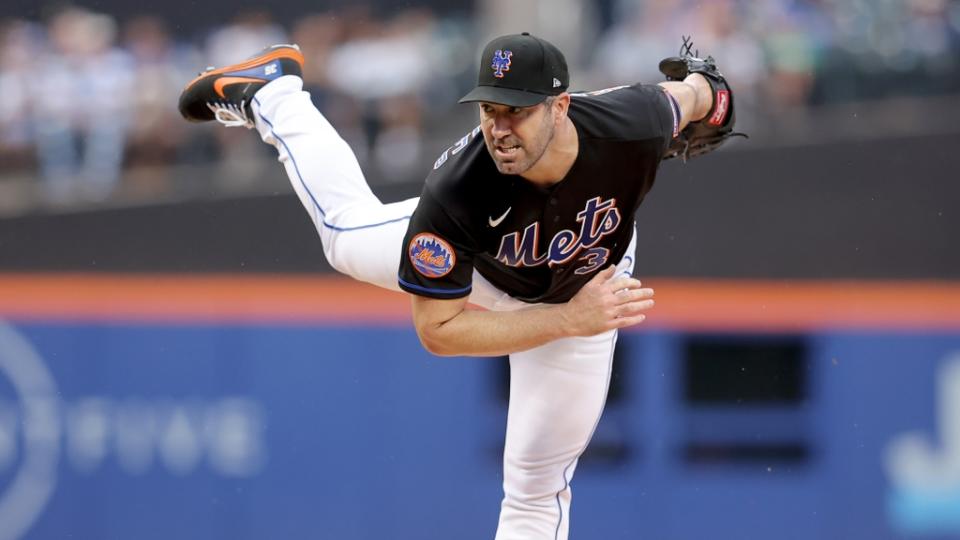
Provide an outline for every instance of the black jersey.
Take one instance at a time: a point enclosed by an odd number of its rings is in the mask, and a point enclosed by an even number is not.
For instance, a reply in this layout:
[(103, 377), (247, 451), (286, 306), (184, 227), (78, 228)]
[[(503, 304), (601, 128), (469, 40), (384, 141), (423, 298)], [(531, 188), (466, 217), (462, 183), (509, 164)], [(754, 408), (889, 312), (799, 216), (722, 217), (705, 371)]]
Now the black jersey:
[(519, 175), (501, 175), (486, 148), (479, 126), (442, 154), (429, 175), (405, 237), (398, 281), (404, 291), (422, 296), (445, 299), (469, 296), (473, 269), (504, 292), (527, 302), (561, 303), (570, 299), (596, 272), (622, 259), (633, 235), (634, 214), (654, 182), (656, 170), (679, 125), (679, 108), (659, 85), (636, 85), (572, 95), (569, 114), (579, 137), (579, 154), (565, 178), (546, 189), (532, 184)]

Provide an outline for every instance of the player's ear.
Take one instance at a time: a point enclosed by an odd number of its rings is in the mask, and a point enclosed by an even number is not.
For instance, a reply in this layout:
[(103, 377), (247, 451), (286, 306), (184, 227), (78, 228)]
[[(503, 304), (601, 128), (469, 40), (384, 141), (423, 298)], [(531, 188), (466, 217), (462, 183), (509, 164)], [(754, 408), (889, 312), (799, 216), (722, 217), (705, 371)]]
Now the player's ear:
[(567, 114), (570, 103), (570, 94), (566, 92), (563, 92), (554, 98), (553, 106), (554, 108), (554, 112), (557, 116), (557, 120), (561, 119)]

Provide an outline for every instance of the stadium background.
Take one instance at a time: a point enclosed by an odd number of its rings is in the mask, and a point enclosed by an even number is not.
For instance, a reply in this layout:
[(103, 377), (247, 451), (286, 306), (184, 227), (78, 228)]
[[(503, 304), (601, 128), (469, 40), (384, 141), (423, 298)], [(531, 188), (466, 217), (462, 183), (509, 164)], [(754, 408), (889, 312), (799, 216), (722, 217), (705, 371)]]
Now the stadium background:
[(475, 111), (454, 104), (475, 75), (477, 51), (491, 35), (528, 29), (557, 43), (570, 59), (573, 87), (589, 89), (638, 80), (656, 82), (656, 61), (677, 51), (683, 33), (716, 58), (737, 89), (738, 125), (752, 137), (692, 163), (667, 162), (639, 215), (638, 275), (659, 292), (649, 323), (621, 335), (608, 409), (575, 480), (572, 538), (939, 539), (960, 537), (960, 192), (960, 2), (953, 0), (643, 1), (639, 0), (291, 2), (267, 9), (253, 2), (166, 2), (156, 7), (102, 0), (57, 7), (17, 1), (0, 4), (0, 493), (0, 538), (491, 538), (498, 509), (506, 376), (504, 359), (440, 359), (423, 352), (410, 325), (407, 298), (344, 280), (325, 265), (317, 238), (274, 157), (250, 132), (182, 123), (175, 110), (176, 95), (201, 66), (233, 63), (269, 43), (296, 41), (307, 54), (306, 82), (319, 106), (353, 145), (376, 192), (386, 201), (415, 195), (433, 158), (474, 125)]

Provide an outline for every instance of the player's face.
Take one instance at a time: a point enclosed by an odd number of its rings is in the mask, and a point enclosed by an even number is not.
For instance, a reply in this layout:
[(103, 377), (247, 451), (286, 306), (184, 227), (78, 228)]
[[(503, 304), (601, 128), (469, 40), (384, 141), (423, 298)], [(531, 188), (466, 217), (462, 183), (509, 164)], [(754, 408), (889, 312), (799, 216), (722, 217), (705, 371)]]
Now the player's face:
[(545, 152), (554, 135), (555, 119), (550, 102), (529, 107), (514, 107), (498, 104), (483, 102), (479, 104), (480, 110), (481, 126), (486, 146), (498, 169), (503, 174), (523, 174), (537, 163)]

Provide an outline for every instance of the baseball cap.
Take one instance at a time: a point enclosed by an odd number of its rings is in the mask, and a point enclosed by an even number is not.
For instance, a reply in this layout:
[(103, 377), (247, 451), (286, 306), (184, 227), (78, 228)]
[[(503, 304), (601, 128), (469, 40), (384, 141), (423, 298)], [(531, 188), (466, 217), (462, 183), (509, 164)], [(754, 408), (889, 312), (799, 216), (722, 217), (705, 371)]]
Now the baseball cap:
[(488, 102), (517, 107), (528, 107), (542, 102), (546, 97), (560, 94), (568, 88), (569, 82), (568, 68), (563, 54), (552, 43), (525, 32), (495, 38), (485, 46), (482, 54), (477, 86), (461, 99), (459, 103)]

